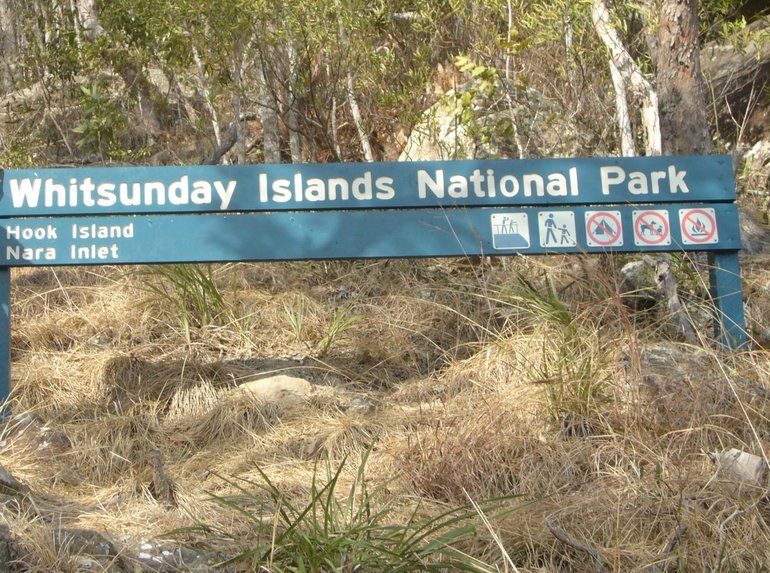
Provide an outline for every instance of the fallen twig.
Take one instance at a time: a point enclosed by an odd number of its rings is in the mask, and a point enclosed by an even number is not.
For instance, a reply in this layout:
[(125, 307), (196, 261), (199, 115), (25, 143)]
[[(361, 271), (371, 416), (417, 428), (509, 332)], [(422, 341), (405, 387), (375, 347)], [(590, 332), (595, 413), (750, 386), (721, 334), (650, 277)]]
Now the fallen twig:
[(562, 529), (554, 525), (550, 516), (545, 519), (545, 523), (551, 533), (560, 541), (579, 551), (590, 554), (589, 555), (594, 559), (597, 573), (608, 573), (605, 557), (596, 549), (576, 540)]
[(669, 560), (669, 554), (674, 550), (682, 536), (687, 532), (687, 526), (680, 526), (672, 535), (663, 549), (661, 553), (661, 559), (645, 570), (651, 573), (663, 573), (667, 568)]

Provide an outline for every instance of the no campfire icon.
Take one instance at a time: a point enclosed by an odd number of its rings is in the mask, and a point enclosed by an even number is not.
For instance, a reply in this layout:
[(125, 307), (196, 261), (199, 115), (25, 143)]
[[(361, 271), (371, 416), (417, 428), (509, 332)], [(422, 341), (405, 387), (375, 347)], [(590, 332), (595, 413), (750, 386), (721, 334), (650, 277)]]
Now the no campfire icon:
[(682, 235), (682, 243), (686, 245), (703, 244), (715, 244), (719, 242), (715, 212), (713, 208), (698, 208), (696, 209), (679, 209), (680, 228)]

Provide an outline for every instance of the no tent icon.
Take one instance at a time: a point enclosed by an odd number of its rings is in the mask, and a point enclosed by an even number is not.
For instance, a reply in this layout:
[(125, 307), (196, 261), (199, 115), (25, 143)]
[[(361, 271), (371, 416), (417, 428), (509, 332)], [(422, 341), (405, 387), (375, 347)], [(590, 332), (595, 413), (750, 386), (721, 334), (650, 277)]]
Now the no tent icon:
[(585, 215), (586, 225), (586, 244), (590, 247), (603, 247), (608, 248), (615, 247), (619, 247), (623, 245), (623, 236), (621, 215), (620, 211), (614, 210), (607, 210), (605, 211), (586, 211)]

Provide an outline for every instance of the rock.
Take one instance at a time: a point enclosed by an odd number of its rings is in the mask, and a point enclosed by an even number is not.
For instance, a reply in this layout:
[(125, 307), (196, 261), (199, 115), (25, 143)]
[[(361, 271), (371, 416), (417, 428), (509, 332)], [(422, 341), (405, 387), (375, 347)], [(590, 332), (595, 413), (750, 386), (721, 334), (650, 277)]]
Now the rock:
[(346, 412), (352, 415), (365, 415), (374, 413), (378, 408), (378, 402), (367, 396), (362, 395), (353, 397), (347, 407)]
[(657, 304), (658, 300), (654, 268), (644, 260), (636, 260), (625, 264), (619, 271), (621, 282), (621, 292), (624, 303), (635, 310), (640, 310), (652, 308)]
[(306, 379), (284, 375), (279, 375), (246, 382), (236, 387), (234, 392), (245, 392), (264, 402), (279, 405), (294, 405), (306, 401), (312, 391), (312, 385)]
[(0, 466), (0, 494), (11, 496), (23, 495), (29, 492), (29, 488), (18, 480), (5, 469), (4, 467)]
[(35, 452), (50, 457), (64, 454), (72, 450), (72, 442), (63, 431), (47, 426), (39, 416), (31, 414), (21, 414), (7, 419), (5, 430), (6, 436), (3, 445), (13, 451)]
[(10, 573), (11, 553), (11, 541), (12, 543), (10, 528), (4, 524), (0, 524), (0, 573)]
[(431, 107), (425, 111), (411, 133), (399, 158), (401, 161), (535, 157), (584, 155), (593, 148), (581, 129), (568, 119), (568, 114), (534, 89), (522, 88), (498, 79), (494, 86), (494, 94), (489, 94), (489, 87), (480, 80), (473, 80), (447, 92)]
[(133, 559), (142, 567), (141, 571), (150, 571), (158, 573), (206, 573), (216, 571), (214, 564), (217, 560), (213, 555), (209, 556), (192, 549), (173, 544), (144, 541), (139, 547), (136, 555)]
[(770, 141), (760, 140), (743, 156), (743, 165), (740, 170), (744, 192), (755, 194), (766, 194), (770, 192)]
[(635, 394), (634, 389), (639, 388), (644, 407), (651, 406), (649, 420), (657, 429), (679, 427), (689, 424), (696, 410), (706, 415), (721, 414), (732, 404), (733, 397), (713, 366), (713, 362), (716, 358), (708, 352), (689, 345), (666, 341), (642, 347), (636, 361), (628, 358), (625, 362), (630, 370), (634, 364), (632, 374), (639, 377), (634, 379), (639, 385), (634, 384), (631, 395)]
[(764, 348), (770, 348), (770, 327), (765, 327), (760, 330), (756, 335), (757, 343)]
[(69, 554), (81, 554), (90, 555), (96, 557), (114, 557), (118, 554), (113, 543), (102, 534), (92, 530), (73, 528), (64, 528), (53, 531), (54, 546), (58, 550), (65, 548)]
[(716, 465), (718, 475), (722, 478), (729, 480), (738, 484), (749, 484), (764, 487), (768, 486), (768, 466), (766, 461), (762, 457), (755, 455), (734, 448), (721, 452), (715, 452), (708, 455)]
[[(770, 29), (770, 18), (765, 17), (757, 20), (747, 27), (749, 42), (732, 42), (726, 38), (710, 42), (701, 48), (700, 54), (703, 76), (708, 79), (709, 88), (708, 92), (713, 98), (709, 105), (709, 110), (713, 107), (719, 127), (719, 132), (724, 136), (730, 137), (740, 130), (742, 137), (754, 140), (759, 135), (769, 133), (765, 112), (767, 107), (756, 94), (761, 94), (770, 81), (770, 43), (761, 39)], [(740, 112), (748, 110), (747, 117), (741, 117)], [(741, 119), (740, 123), (736, 123), (736, 113)]]
[(57, 552), (65, 552), (70, 555), (77, 557), (78, 565), (78, 571), (95, 571), (117, 573), (124, 570), (121, 566), (121, 559), (113, 543), (104, 535), (92, 530), (73, 528), (63, 528), (52, 531), (54, 547)]
[(744, 254), (753, 255), (763, 254), (770, 244), (770, 229), (764, 224), (757, 221), (755, 217), (749, 213), (744, 209), (739, 209), (739, 218), (741, 237), (741, 247)]
[(644, 375), (655, 375), (678, 379), (693, 377), (697, 380), (701, 378), (701, 373), (706, 367), (710, 361), (710, 353), (700, 349), (669, 342), (662, 342), (644, 347), (640, 354), (640, 366)]

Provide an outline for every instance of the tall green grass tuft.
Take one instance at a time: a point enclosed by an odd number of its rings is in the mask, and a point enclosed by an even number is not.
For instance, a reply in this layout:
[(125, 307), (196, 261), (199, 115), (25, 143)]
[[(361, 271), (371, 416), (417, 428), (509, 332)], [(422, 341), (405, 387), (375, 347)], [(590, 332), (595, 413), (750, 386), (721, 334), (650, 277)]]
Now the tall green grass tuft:
[[(480, 507), (499, 515), (516, 510), (510, 507), (513, 497), (472, 504), (431, 516), (424, 515), (419, 506), (411, 510), (405, 520), (388, 481), (371, 487), (365, 471), (371, 449), (363, 454), (351, 484), (343, 485), (343, 471), (347, 465), (344, 459), (336, 468), (325, 462), (326, 479), (323, 483), (316, 477), (324, 471), (315, 471), (306, 504), (295, 504), (289, 501), (277, 485), (258, 467), (259, 480), (227, 480), (239, 493), (234, 497), (213, 496), (216, 502), (237, 512), (253, 523), (257, 534), (253, 547), (238, 554), (222, 565), (246, 565), (253, 571), (320, 573), (352, 571), (386, 571), (394, 573), (452, 571), (489, 572), (496, 569), (464, 554), (461, 548), (469, 546), (489, 526), (479, 517)], [(255, 504), (263, 510), (257, 513), (252, 508)]]
[(170, 303), (175, 308), (179, 322), (189, 341), (191, 328), (202, 328), (219, 322), (230, 315), (225, 299), (214, 279), (212, 265), (178, 264), (145, 267), (139, 273), (148, 280), (143, 281), (143, 287), (162, 301)]
[(315, 352), (318, 357), (322, 357), (327, 354), (336, 341), (357, 322), (363, 319), (364, 315), (352, 313), (355, 306), (351, 303), (339, 309), (330, 308), (327, 313), (325, 324), (322, 331), (315, 336), (309, 333), (307, 326), (308, 308), (305, 295), (299, 293), (291, 303), (284, 303), (283, 314), (296, 340), (304, 344), (309, 351)]
[(542, 335), (542, 359), (538, 364), (535, 373), (538, 381), (548, 385), (547, 395), (551, 417), (565, 424), (584, 423), (594, 417), (613, 401), (612, 377), (605, 367), (610, 360), (610, 353), (594, 325), (584, 325), (561, 298), (558, 291), (550, 277), (546, 275), (544, 287), (539, 288), (532, 282), (519, 274), (517, 278), (518, 288), (514, 303), (537, 322), (537, 329)]

